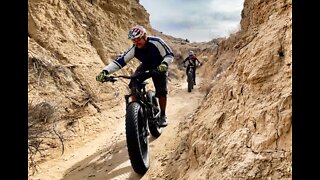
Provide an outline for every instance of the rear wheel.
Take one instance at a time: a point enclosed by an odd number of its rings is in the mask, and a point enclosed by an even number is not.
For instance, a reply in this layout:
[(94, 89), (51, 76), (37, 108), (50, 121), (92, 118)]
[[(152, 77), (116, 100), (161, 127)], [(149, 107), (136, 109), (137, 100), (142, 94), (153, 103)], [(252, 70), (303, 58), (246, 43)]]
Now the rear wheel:
[(136, 173), (143, 175), (145, 174), (149, 167), (149, 157), (148, 148), (149, 150), (148, 143), (149, 143), (147, 131), (148, 131), (147, 127), (148, 126), (143, 123), (145, 123), (143, 110), (139, 103), (135, 102), (133, 102), (128, 105), (126, 112), (126, 136), (128, 152), (132, 167)]

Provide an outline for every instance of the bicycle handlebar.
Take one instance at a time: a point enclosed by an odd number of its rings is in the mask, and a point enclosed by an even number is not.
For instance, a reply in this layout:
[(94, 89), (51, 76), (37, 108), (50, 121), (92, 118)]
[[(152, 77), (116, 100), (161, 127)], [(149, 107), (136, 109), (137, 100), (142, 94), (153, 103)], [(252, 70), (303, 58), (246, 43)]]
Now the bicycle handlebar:
[(184, 66), (185, 68), (190, 67), (195, 67), (195, 65), (186, 65)]
[(126, 75), (110, 76), (105, 77), (104, 82), (114, 82), (118, 80), (118, 78), (133, 79), (135, 79), (144, 74), (148, 74), (159, 73), (161, 73), (154, 69), (151, 70), (147, 70), (139, 74), (135, 75), (128, 76)]

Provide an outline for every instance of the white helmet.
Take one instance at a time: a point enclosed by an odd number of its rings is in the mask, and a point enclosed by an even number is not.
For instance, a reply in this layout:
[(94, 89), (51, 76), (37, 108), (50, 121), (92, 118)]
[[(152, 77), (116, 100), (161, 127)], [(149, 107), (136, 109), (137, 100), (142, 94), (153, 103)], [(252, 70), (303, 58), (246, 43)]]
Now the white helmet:
[(128, 33), (128, 39), (132, 39), (139, 38), (146, 34), (146, 29), (144, 27), (137, 25), (138, 26), (134, 26)]
[(189, 56), (194, 55), (194, 52), (190, 50), (188, 53)]

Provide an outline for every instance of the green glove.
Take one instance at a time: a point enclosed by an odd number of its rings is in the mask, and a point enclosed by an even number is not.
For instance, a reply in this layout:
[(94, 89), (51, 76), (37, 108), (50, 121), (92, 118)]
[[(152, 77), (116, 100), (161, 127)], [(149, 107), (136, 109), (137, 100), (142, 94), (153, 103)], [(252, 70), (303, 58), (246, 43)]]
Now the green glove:
[(168, 67), (165, 63), (161, 63), (157, 68), (158, 71), (162, 73), (166, 72), (168, 68)]
[(104, 82), (104, 81), (107, 76), (108, 72), (104, 70), (103, 71), (99, 73), (100, 74), (96, 76), (96, 81), (103, 82)]

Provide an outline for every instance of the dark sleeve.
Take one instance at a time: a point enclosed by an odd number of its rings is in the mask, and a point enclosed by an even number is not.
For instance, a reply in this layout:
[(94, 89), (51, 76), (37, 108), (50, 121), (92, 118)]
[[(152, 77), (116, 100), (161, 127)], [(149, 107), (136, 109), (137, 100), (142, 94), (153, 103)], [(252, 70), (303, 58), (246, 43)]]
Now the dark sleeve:
[(180, 64), (184, 64), (188, 59), (189, 58), (185, 58), (184, 60), (180, 62)]
[(188, 57), (184, 59), (183, 62), (184, 64), (189, 58)]

